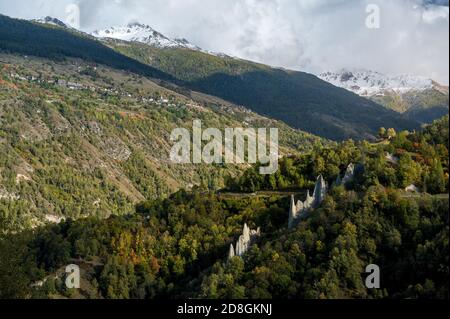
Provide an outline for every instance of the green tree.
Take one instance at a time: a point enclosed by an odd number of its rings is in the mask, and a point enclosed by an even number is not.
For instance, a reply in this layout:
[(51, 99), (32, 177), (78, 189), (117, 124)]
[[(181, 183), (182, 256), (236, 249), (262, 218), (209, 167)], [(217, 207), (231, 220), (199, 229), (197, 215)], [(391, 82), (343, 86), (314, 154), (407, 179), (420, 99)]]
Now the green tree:
[(427, 191), (433, 194), (436, 194), (445, 192), (446, 186), (446, 182), (444, 173), (442, 165), (440, 160), (438, 159), (433, 159), (433, 161), (431, 167), (430, 172), (427, 179)]
[(388, 138), (391, 139), (395, 138), (397, 135), (396, 130), (393, 128), (389, 128), (386, 133)]

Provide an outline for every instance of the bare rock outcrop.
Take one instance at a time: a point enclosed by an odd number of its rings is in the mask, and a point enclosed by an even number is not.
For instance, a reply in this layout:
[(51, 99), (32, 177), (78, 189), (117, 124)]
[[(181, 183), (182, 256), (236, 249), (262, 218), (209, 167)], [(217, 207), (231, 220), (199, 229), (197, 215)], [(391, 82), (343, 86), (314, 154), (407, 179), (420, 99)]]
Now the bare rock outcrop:
[(345, 185), (353, 180), (355, 176), (355, 167), (353, 163), (350, 163), (348, 166), (341, 184), (345, 186)]
[(15, 201), (20, 199), (20, 196), (14, 193), (9, 192), (5, 189), (0, 187), (0, 200), (4, 200)]
[(299, 201), (295, 205), (295, 199), (293, 195), (291, 196), (291, 200), (288, 225), (289, 229), (293, 228), (306, 214), (320, 206), (326, 196), (328, 188), (326, 182), (321, 174), (317, 179), (314, 190), (313, 196), (311, 196), (308, 189), (306, 198), (305, 202)]
[(416, 186), (413, 184), (410, 185), (405, 188), (406, 193), (407, 192), (414, 193), (420, 193), (420, 189)]
[(228, 257), (231, 259), (235, 256), (241, 257), (247, 252), (251, 245), (253, 245), (257, 238), (260, 237), (261, 233), (260, 228), (256, 230), (251, 230), (248, 226), (247, 224), (244, 224), (243, 232), (236, 243), (236, 248), (234, 248), (233, 244), (231, 244)]

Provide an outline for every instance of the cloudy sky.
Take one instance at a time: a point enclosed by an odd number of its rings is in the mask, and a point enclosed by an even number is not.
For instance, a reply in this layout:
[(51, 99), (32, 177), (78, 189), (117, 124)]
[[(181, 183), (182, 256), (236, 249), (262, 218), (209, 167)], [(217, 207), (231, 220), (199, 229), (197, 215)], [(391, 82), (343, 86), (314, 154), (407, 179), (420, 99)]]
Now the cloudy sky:
[[(191, 42), (205, 49), (228, 54), (273, 65), (315, 73), (344, 68), (366, 68), (389, 74), (413, 74), (427, 76), (445, 84), (449, 84), (449, 17), (448, 0), (13, 0), (0, 0), (0, 13), (15, 17), (31, 19), (49, 15), (68, 22), (67, 5), (76, 4), (81, 12), (80, 22), (82, 30), (87, 31), (138, 21), (149, 25), (168, 36), (186, 38)], [(369, 4), (376, 4), (379, 9), (379, 28), (367, 28), (366, 19), (374, 17), (365, 11)]]

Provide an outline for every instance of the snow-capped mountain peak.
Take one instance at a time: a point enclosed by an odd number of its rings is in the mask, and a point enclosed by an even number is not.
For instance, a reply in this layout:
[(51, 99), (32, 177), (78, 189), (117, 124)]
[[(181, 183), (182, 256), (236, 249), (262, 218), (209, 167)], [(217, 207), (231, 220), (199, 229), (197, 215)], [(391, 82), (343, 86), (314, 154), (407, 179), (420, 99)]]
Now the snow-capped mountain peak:
[(96, 30), (90, 34), (99, 38), (109, 38), (123, 40), (123, 41), (138, 42), (150, 45), (159, 48), (187, 48), (195, 50), (199, 50), (201, 49), (184, 39), (170, 39), (147, 25), (136, 22), (130, 23), (125, 26), (116, 27), (112, 27), (102, 30)]
[(346, 69), (343, 69), (337, 72), (325, 72), (318, 75), (319, 78), (336, 86), (344, 88), (357, 94), (363, 96), (371, 96), (383, 94), (387, 91), (393, 91), (400, 94), (412, 91), (420, 91), (433, 88), (435, 83), (430, 79), (420, 76), (407, 75), (389, 76), (373, 71), (361, 69), (350, 70)]
[(59, 19), (48, 16), (47, 16), (44, 18), (33, 20), (35, 22), (43, 24), (47, 24), (61, 27), (65, 28), (69, 28), (68, 27), (65, 23), (60, 20)]

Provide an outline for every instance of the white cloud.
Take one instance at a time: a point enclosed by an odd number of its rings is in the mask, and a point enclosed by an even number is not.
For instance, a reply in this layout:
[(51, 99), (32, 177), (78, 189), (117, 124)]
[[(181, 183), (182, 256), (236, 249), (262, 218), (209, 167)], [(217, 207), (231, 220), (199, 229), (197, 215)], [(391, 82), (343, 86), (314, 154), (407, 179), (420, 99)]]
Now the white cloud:
[[(82, 27), (87, 30), (128, 23), (132, 20), (139, 20), (172, 37), (183, 37), (208, 50), (217, 51), (277, 66), (313, 72), (338, 69), (343, 67), (366, 68), (389, 74), (411, 73), (430, 77), (445, 84), (449, 83), (449, 39), (449, 7), (432, 5), (433, 1), (428, 1), (426, 6), (422, 0), (228, 0), (96, 0), (81, 0), (77, 1), (63, 0), (18, 0), (12, 1), (0, 0), (0, 12), (17, 17), (32, 18), (49, 15), (64, 19), (64, 7), (69, 3), (80, 4)], [(378, 4), (381, 11), (381, 29), (368, 29), (365, 24), (367, 14), (365, 9), (368, 3)]]

